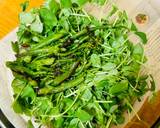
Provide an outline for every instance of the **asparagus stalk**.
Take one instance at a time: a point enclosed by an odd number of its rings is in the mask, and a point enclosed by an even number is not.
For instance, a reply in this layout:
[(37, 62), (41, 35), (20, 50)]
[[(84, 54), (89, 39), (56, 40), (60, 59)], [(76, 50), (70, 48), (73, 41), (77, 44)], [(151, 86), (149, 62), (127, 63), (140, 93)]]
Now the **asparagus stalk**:
[(7, 63), (6, 61), (6, 66), (12, 70), (12, 71), (17, 72), (24, 74), (27, 74), (33, 77), (33, 78), (47, 75), (48, 73), (45, 71), (41, 71), (35, 72), (28, 68), (20, 64), (15, 63), (17, 62), (12, 62), (8, 61)]
[(82, 75), (80, 76), (75, 79), (68, 82), (62, 83), (60, 86), (54, 87), (53, 86), (45, 87), (39, 90), (38, 94), (42, 95), (56, 93), (64, 91), (70, 88), (72, 88), (76, 86), (77, 86), (84, 81), (84, 76)]
[(47, 37), (35, 46), (30, 49), (33, 50), (39, 49), (50, 44), (51, 42), (56, 41), (67, 35), (67, 34), (68, 33), (63, 30), (62, 30), (58, 33), (54, 34)]
[(71, 76), (74, 72), (78, 66), (79, 62), (80, 61), (78, 61), (74, 63), (70, 69), (70, 70), (59, 76), (54, 79), (54, 85), (56, 85), (60, 84)]

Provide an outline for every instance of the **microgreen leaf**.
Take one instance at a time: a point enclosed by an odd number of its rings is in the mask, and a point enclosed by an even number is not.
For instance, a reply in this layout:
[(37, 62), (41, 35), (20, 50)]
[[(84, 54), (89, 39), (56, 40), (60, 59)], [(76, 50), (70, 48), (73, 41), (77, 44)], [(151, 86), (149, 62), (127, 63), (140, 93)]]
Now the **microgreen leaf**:
[(75, 118), (71, 120), (69, 126), (69, 128), (77, 128), (78, 122), (79, 124), (79, 119), (77, 118)]
[(42, 20), (46, 26), (47, 28), (51, 29), (55, 26), (57, 25), (57, 19), (54, 13), (52, 13), (49, 9), (45, 8), (41, 8), (40, 11), (40, 15), (42, 19)]
[(124, 80), (120, 82), (115, 85), (112, 86), (109, 90), (110, 94), (116, 95), (117, 94), (121, 92), (123, 92), (127, 90), (128, 88), (128, 81), (126, 80)]
[(118, 109), (118, 105), (113, 105), (112, 107), (111, 105), (110, 112), (112, 113), (116, 110)]
[(72, 3), (75, 3), (81, 6), (85, 5), (89, 0), (72, 0)]
[(31, 120), (28, 120), (27, 124), (27, 128), (34, 128), (33, 124), (32, 124)]
[(154, 79), (152, 75), (150, 75), (151, 79), (150, 81), (151, 85), (151, 91), (155, 91), (156, 87), (156, 85)]
[(86, 89), (83, 94), (82, 97), (82, 99), (88, 101), (92, 98), (92, 94), (90, 90), (88, 89)]
[(117, 116), (117, 123), (119, 124), (123, 124), (125, 120), (126, 119), (122, 116)]
[(71, 0), (60, 0), (61, 6), (64, 8), (69, 8), (73, 5), (72, 4)]
[(90, 114), (83, 110), (79, 108), (76, 112), (76, 116), (83, 122), (89, 121), (93, 118), (92, 117)]
[(112, 10), (109, 12), (107, 17), (109, 17), (115, 14), (118, 10), (118, 9), (114, 4), (112, 7)]
[(90, 60), (92, 64), (93, 67), (101, 67), (101, 62), (100, 57), (96, 54), (92, 54), (91, 56), (91, 60)]
[(21, 13), (20, 14), (20, 22), (23, 24), (30, 24), (34, 21), (35, 17), (35, 15), (29, 12), (23, 12)]
[(19, 52), (19, 47), (18, 42), (11, 42), (13, 52), (14, 51), (17, 55)]
[(22, 114), (23, 112), (23, 110), (19, 102), (15, 100), (12, 104), (12, 107), (15, 113)]
[(26, 81), (18, 78), (15, 78), (12, 82), (12, 87), (15, 94), (19, 94), (25, 86), (26, 85)]
[(39, 15), (38, 17), (37, 15), (35, 20), (31, 25), (31, 30), (35, 32), (40, 33), (43, 31), (43, 25), (41, 21), (40, 20)]
[(134, 23), (132, 21), (131, 28), (132, 31), (137, 31), (138, 30)]
[(137, 54), (142, 55), (144, 52), (143, 46), (139, 43), (134, 46), (133, 54)]
[(56, 14), (57, 12), (60, 8), (60, 7), (59, 3), (55, 0), (47, 0), (45, 4), (46, 7), (50, 9), (53, 14)]
[(30, 85), (27, 85), (23, 90), (21, 94), (21, 97), (24, 98), (30, 97), (30, 98), (34, 99), (36, 95), (33, 89)]
[(92, 2), (94, 2), (100, 5), (105, 5), (103, 4), (107, 3), (108, 0), (92, 0)]
[(22, 9), (22, 11), (25, 11), (29, 5), (29, 1), (25, 1), (25, 2), (20, 4), (20, 5)]
[(106, 63), (106, 64), (102, 66), (102, 69), (106, 71), (108, 71), (112, 70), (116, 68), (116, 65), (113, 63)]
[(141, 40), (143, 44), (146, 44), (147, 42), (147, 37), (145, 33), (143, 32), (135, 32), (135, 33)]
[(135, 45), (133, 51), (133, 57), (137, 60), (141, 61), (144, 53), (144, 50), (141, 44), (139, 43)]

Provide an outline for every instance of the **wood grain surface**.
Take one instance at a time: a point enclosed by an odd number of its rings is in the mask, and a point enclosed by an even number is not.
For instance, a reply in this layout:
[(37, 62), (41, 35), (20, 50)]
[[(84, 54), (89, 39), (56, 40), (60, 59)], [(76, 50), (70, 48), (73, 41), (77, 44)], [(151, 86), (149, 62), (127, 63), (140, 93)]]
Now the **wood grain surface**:
[[(125, 128), (150, 128), (158, 118), (160, 115), (160, 91), (158, 92), (157, 92), (155, 97), (151, 100), (149, 101), (147, 98), (143, 106), (138, 113), (138, 114), (141, 119), (141, 121), (140, 121), (135, 117), (127, 124)], [(12, 30), (16, 27), (17, 27), (18, 23), (18, 15), (20, 11), (20, 3), (24, 2), (24, 0), (0, 0), (0, 39), (3, 37)], [(43, 1), (44, 0), (30, 0), (30, 4), (29, 8), (35, 7), (41, 5)]]
[(160, 91), (159, 91), (155, 93), (151, 99), (149, 98), (146, 99), (143, 105), (140, 109), (138, 113), (139, 116), (141, 120), (137, 120), (139, 119), (135, 116), (133, 118), (125, 127), (126, 128), (151, 128), (151, 127), (156, 121), (160, 116)]

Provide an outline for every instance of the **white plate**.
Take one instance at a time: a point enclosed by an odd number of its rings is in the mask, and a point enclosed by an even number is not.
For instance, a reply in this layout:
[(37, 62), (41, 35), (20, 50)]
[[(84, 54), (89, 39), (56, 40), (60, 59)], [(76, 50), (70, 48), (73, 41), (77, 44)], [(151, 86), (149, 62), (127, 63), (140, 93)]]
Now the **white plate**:
[(11, 123), (16, 127), (14, 128), (25, 128), (26, 125), (24, 119), (23, 121), (22, 117), (14, 113), (15, 112), (11, 109), (12, 99), (12, 95), (11, 82), (13, 78), (11, 71), (5, 66), (5, 62), (9, 60), (13, 60), (14, 58), (14, 53), (12, 51), (10, 43), (11, 41), (16, 40), (16, 29), (9, 34), (3, 39), (0, 42), (0, 53), (1, 51), (0, 60), (0, 108), (1, 108), (3, 112)]

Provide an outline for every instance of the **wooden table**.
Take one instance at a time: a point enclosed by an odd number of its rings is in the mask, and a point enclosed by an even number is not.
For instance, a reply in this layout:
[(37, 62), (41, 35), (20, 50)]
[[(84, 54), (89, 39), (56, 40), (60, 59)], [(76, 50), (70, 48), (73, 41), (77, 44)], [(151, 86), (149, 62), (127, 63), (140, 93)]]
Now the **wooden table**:
[[(12, 30), (16, 27), (17, 27), (18, 23), (18, 15), (20, 11), (20, 7), (19, 5), (24, 1), (22, 0), (0, 0), (0, 39), (3, 37)], [(126, 127), (127, 128), (144, 128), (151, 127), (158, 118), (160, 115), (160, 90), (156, 95), (152, 101), (153, 102), (148, 102), (148, 100), (146, 100), (143, 106), (138, 113), (141, 119), (141, 121), (140, 121), (135, 117), (130, 121)], [(30, 4), (29, 8), (36, 7), (42, 4), (43, 0), (30, 0)]]

